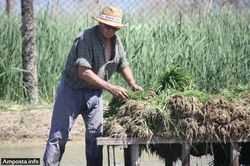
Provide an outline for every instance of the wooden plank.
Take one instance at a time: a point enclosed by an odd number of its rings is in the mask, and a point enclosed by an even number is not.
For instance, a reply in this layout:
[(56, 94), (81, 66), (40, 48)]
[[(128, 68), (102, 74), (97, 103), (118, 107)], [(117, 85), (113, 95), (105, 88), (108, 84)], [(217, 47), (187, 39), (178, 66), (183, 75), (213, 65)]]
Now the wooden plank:
[(116, 166), (116, 159), (115, 150), (115, 146), (112, 146), (113, 154), (113, 165)]
[[(116, 138), (104, 137), (101, 137), (97, 138), (97, 145), (116, 145), (123, 146), (137, 144), (167, 144), (180, 143), (180, 144), (187, 143), (191, 143), (181, 138), (171, 138), (153, 137), (153, 138), (149, 140), (145, 139), (128, 137), (129, 138)], [(210, 139), (206, 139), (202, 140), (202, 139), (193, 140), (192, 143), (224, 143), (226, 142), (231, 143), (229, 142), (241, 143), (250, 142), (250, 138), (242, 138), (240, 139), (230, 139), (223, 141), (214, 140)]]
[(112, 166), (110, 164), (110, 145), (108, 145), (107, 148), (107, 152), (108, 162), (108, 166)]

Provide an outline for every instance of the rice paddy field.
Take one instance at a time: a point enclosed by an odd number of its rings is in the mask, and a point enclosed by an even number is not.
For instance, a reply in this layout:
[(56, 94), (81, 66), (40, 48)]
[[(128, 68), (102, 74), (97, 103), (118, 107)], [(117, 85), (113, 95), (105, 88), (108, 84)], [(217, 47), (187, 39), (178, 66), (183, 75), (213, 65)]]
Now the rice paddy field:
[[(118, 32), (122, 39), (127, 52), (127, 56), (132, 67), (136, 80), (146, 89), (157, 86), (158, 81), (163, 72), (173, 66), (177, 66), (188, 72), (193, 81), (192, 88), (200, 90), (207, 93), (218, 93), (232, 89), (244, 89), (249, 87), (250, 75), (250, 13), (235, 13), (231, 11), (225, 11), (218, 15), (208, 15), (204, 17), (167, 16), (150, 20), (127, 17), (125, 22), (128, 22), (129, 26)], [(65, 60), (75, 36), (82, 30), (95, 24), (91, 18), (51, 18), (47, 13), (41, 13), (36, 18), (39, 88), (40, 96), (41, 100), (51, 102), (55, 93), (56, 86), (62, 72)], [(12, 100), (21, 102), (25, 101), (22, 84), (22, 77), (20, 17), (12, 16), (8, 17), (1, 13), (0, 28), (1, 33), (0, 36), (0, 100)], [(126, 86), (116, 74), (112, 79), (112, 82)]]

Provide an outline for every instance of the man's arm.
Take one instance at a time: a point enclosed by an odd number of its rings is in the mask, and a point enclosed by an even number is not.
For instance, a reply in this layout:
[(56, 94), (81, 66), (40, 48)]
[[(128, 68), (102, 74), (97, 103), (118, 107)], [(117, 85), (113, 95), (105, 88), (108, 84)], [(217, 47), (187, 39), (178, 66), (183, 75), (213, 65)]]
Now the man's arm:
[(79, 78), (85, 81), (91, 86), (95, 88), (102, 89), (106, 90), (115, 96), (123, 99), (127, 99), (128, 97), (127, 91), (126, 89), (116, 85), (111, 84), (106, 81), (102, 79), (91, 70), (91, 68), (83, 67), (84, 66), (79, 66), (78, 68)]
[(120, 70), (122, 71), (120, 72), (123, 77), (131, 88), (131, 89), (135, 91), (139, 90), (143, 90), (143, 88), (137, 84), (133, 76), (132, 71), (128, 65), (124, 67)]

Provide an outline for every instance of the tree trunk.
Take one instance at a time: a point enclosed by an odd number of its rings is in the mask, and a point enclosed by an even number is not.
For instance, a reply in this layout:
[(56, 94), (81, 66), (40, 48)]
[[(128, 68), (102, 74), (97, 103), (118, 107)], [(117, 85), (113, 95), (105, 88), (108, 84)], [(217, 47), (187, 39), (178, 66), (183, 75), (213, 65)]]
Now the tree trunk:
[(36, 53), (35, 36), (35, 26), (33, 12), (33, 0), (22, 0), (21, 2), (22, 18), (22, 60), (24, 72), (23, 73), (24, 94), (26, 98), (27, 98), (29, 102), (36, 103), (38, 102), (38, 87), (37, 70), (37, 66), (36, 57), (37, 57)]
[(52, 17), (57, 17), (59, 14), (59, 0), (55, 0), (50, 3), (52, 3), (51, 12)]
[(11, 7), (11, 0), (6, 0), (6, 14), (9, 15), (10, 15)]

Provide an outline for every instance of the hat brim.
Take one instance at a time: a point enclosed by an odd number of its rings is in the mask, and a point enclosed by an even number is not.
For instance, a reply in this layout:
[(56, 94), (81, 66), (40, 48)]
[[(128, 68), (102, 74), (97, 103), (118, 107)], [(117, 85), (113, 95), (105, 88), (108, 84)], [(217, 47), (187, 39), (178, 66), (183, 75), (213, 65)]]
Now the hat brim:
[(95, 17), (92, 18), (94, 19), (100, 23), (102, 23), (113, 27), (121, 29), (120, 28), (128, 27), (126, 26), (128, 25), (124, 24), (118, 23), (106, 20), (105, 20), (101, 18)]

